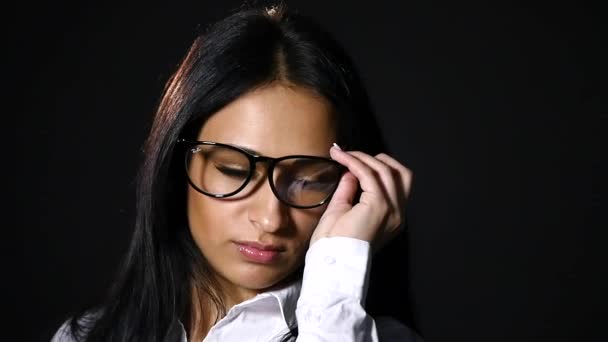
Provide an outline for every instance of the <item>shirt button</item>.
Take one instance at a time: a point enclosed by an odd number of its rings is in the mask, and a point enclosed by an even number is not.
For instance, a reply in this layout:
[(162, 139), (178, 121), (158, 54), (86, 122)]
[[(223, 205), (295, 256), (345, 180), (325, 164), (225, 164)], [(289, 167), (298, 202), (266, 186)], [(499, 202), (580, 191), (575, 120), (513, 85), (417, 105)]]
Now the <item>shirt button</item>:
[(330, 265), (335, 263), (335, 258), (334, 258), (330, 256), (325, 256), (324, 260), (326, 264)]

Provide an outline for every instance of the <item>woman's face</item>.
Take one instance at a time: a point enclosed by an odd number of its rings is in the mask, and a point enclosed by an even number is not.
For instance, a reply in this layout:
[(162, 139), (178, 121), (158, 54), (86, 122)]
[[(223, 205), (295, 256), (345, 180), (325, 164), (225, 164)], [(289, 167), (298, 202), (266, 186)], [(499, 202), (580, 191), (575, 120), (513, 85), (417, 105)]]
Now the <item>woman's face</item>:
[[(283, 280), (301, 265), (308, 247), (310, 237), (327, 205), (309, 209), (298, 209), (287, 206), (278, 200), (272, 192), (266, 174), (266, 164), (258, 163), (256, 171), (262, 176), (253, 177), (246, 189), (234, 196), (222, 199), (206, 196), (188, 185), (187, 198), (187, 209), (190, 229), (196, 243), (211, 266), (229, 298), (237, 302), (250, 298)], [(265, 156), (278, 157), (289, 155), (308, 155), (329, 157), (329, 148), (336, 139), (336, 127), (329, 103), (306, 89), (272, 85), (255, 90), (242, 96), (211, 116), (199, 132), (198, 140), (211, 141), (244, 147)], [(252, 250), (245, 250), (236, 242), (250, 241), (270, 245), (280, 246), (281, 251), (270, 260), (260, 261), (246, 255)]]

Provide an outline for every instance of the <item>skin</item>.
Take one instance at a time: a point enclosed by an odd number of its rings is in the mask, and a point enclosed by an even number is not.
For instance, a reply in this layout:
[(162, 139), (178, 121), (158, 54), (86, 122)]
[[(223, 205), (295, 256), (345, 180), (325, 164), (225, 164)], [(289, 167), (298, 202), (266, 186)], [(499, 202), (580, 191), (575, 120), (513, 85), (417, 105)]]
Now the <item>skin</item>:
[[(304, 88), (274, 84), (245, 94), (210, 117), (199, 132), (198, 140), (207, 140), (245, 147), (271, 157), (299, 154), (329, 157), (348, 167), (330, 203), (313, 209), (297, 209), (286, 206), (275, 197), (266, 178), (264, 164), (258, 164), (258, 175), (245, 190), (233, 197), (218, 199), (203, 195), (188, 185), (187, 195), (188, 217), (191, 232), (197, 245), (211, 266), (222, 288), (227, 310), (239, 303), (280, 284), (303, 263), (306, 252), (311, 244), (324, 237), (343, 236), (369, 241), (376, 251), (399, 233), (412, 178), (411, 171), (390, 156), (383, 154), (373, 156), (357, 151), (346, 152), (331, 146), (336, 139), (336, 128), (331, 106), (327, 101)], [(279, 245), (285, 247), (277, 261), (269, 265), (247, 261), (238, 250), (234, 240), (245, 240)], [(352, 202), (359, 185), (363, 191), (358, 203)], [(207, 332), (210, 327), (206, 326), (203, 331)]]
[[(312, 234), (326, 206), (310, 209), (295, 209), (282, 204), (274, 195), (266, 178), (266, 165), (257, 164), (260, 176), (256, 177), (246, 189), (233, 197), (217, 199), (202, 194), (188, 186), (188, 217), (191, 231), (196, 243), (214, 270), (223, 288), (228, 308), (250, 298), (276, 284), (295, 270), (302, 264)], [(276, 85), (259, 89), (241, 97), (211, 116), (199, 132), (198, 140), (207, 140), (245, 147), (271, 157), (299, 154), (329, 157), (329, 148), (335, 140), (335, 127), (331, 108), (327, 102), (307, 90)], [(234, 244), (235, 240), (257, 241), (266, 244), (277, 244), (285, 248), (278, 261), (270, 265), (251, 262), (244, 259)]]

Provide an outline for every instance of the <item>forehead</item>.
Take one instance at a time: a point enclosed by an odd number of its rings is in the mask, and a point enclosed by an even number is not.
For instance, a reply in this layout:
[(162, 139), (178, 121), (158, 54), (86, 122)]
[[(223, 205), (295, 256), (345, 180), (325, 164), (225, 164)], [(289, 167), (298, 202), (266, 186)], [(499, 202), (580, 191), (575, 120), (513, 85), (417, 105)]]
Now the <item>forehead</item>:
[(212, 115), (203, 126), (199, 132), (198, 139), (237, 145), (257, 151), (267, 156), (276, 157), (293, 154), (304, 154), (324, 156), (328, 156), (329, 147), (335, 141), (336, 135), (335, 117), (329, 102), (323, 98), (304, 88), (296, 87), (288, 87), (278, 84), (257, 89), (240, 97)]

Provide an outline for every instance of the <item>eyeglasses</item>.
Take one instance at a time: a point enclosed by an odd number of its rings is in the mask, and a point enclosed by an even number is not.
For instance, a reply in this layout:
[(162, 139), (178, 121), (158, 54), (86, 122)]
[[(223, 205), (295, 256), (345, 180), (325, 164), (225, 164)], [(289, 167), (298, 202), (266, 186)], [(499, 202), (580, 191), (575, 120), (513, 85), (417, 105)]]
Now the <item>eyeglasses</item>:
[(267, 163), (267, 177), (271, 188), (275, 196), (283, 203), (296, 208), (314, 208), (322, 205), (330, 199), (337, 187), (345, 167), (332, 159), (318, 156), (295, 155), (273, 158), (254, 154), (239, 147), (210, 141), (188, 141), (181, 139), (177, 142), (185, 147), (185, 166), (189, 183), (195, 189), (201, 193), (216, 198), (225, 198), (235, 195), (250, 185), (250, 180), (259, 175), (256, 171), (256, 163), (261, 162)]

